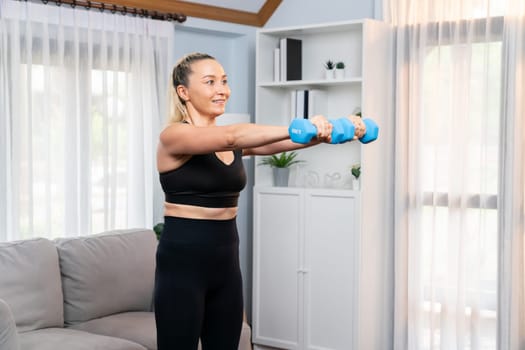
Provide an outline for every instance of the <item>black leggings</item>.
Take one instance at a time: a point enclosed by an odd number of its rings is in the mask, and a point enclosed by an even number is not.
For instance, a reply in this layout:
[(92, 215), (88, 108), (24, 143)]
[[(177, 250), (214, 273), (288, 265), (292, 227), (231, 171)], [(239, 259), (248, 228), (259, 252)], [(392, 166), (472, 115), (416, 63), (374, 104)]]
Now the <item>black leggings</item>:
[(195, 350), (201, 337), (202, 350), (237, 350), (242, 326), (243, 311), (242, 281), (239, 263), (239, 242), (235, 219), (227, 220), (206, 220), (165, 217), (164, 229), (158, 246), (156, 258), (155, 311), (158, 350)]

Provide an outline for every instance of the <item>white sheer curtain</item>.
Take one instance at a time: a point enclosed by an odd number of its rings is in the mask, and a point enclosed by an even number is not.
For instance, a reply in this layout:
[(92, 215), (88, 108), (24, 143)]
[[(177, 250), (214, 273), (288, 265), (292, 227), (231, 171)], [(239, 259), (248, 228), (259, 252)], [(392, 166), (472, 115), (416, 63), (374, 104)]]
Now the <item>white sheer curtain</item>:
[(162, 200), (156, 176), (154, 156), (158, 133), (166, 115), (166, 100), (173, 50), (173, 26), (168, 22), (70, 7), (0, 0), (0, 241), (27, 238), (34, 236), (56, 237), (92, 233), (114, 228), (151, 227), (159, 216), (155, 209)]
[(499, 258), (500, 266), (498, 344), (501, 350), (521, 349), (525, 348), (525, 254), (524, 250), (525, 218), (525, 38), (525, 2), (521, 0), (508, 0), (509, 4), (505, 16), (503, 42), (503, 100), (502, 115), (500, 189), (501, 193), (499, 226), (500, 234)]
[(385, 17), (394, 25), (396, 40), (396, 71), (395, 248), (395, 282), (394, 349), (524, 349), (524, 240), (524, 124), (524, 31), (525, 1), (518, 0), (385, 0)]

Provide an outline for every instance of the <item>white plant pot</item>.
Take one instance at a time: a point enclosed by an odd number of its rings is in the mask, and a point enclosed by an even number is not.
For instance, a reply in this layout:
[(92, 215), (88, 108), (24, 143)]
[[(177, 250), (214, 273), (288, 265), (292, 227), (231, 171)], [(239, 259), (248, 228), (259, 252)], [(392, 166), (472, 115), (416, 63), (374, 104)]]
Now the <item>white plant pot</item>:
[(352, 179), (352, 189), (355, 190), (359, 190), (360, 188), (360, 184), (358, 179)]
[(335, 69), (335, 78), (338, 79), (344, 79), (345, 77), (345, 69)]
[(273, 174), (274, 186), (281, 187), (286, 187), (288, 186), (290, 169), (288, 168), (273, 168)]
[(325, 72), (325, 76), (326, 80), (333, 80), (335, 77), (335, 69), (331, 69), (331, 70), (326, 69)]

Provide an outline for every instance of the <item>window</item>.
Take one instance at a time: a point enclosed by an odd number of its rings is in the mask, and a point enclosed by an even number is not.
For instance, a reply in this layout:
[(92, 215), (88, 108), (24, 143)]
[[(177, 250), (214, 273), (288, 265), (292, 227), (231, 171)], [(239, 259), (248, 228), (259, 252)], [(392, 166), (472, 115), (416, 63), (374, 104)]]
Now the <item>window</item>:
[[(64, 69), (51, 66), (20, 64), (21, 71), (25, 73), (24, 81), (29, 81), (30, 88), (31, 110), (26, 111), (28, 118), (22, 120), (21, 128), (31, 130), (31, 135), (24, 144), (32, 149), (21, 152), (26, 155), (20, 165), (21, 182), (20, 199), (20, 217), (21, 231), (29, 234), (33, 232), (53, 232), (51, 238), (57, 237), (66, 230), (67, 221), (64, 217), (72, 214), (68, 205), (79, 206), (82, 200), (69, 198), (75, 196), (85, 197), (85, 206), (90, 207), (89, 224), (93, 232), (101, 232), (111, 227), (125, 227), (127, 215), (127, 198), (128, 122), (124, 115), (127, 90), (127, 74), (123, 72), (97, 69), (86, 71), (82, 79), (86, 84), (76, 87), (80, 90), (80, 95), (89, 96), (85, 101), (67, 101), (63, 94), (63, 87), (71, 72), (64, 73)], [(90, 114), (86, 120), (81, 120), (77, 104), (91, 103)], [(79, 183), (87, 184), (87, 190), (77, 194)], [(74, 133), (77, 128), (81, 133)]]
[[(441, 44), (430, 48), (426, 56), (423, 71), (422, 136), (421, 167), (424, 209), (421, 224), (421, 283), (425, 314), (423, 322), (425, 348), (441, 343), (441, 334), (448, 321), (463, 323), (465, 337), (464, 342), (465, 348), (496, 349), (497, 276), (498, 258), (497, 204), (499, 161), (499, 130), (502, 71), (501, 66), (502, 42), (496, 41), (448, 44), (446, 36)], [(456, 133), (450, 133), (448, 128), (456, 128)], [(455, 309), (459, 305), (464, 305), (464, 310)], [(451, 134), (464, 136), (453, 138)], [(473, 342), (479, 342), (475, 348)]]

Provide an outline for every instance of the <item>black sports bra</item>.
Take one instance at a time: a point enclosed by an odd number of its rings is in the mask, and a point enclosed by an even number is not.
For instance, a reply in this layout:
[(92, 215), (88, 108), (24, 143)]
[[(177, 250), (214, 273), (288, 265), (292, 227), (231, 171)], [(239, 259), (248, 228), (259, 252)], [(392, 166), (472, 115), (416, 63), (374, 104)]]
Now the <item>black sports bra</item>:
[(236, 207), (238, 202), (239, 192), (246, 186), (246, 175), (242, 159), (242, 149), (234, 150), (234, 159), (232, 163), (228, 165), (224, 163), (217, 157), (215, 153), (200, 155), (194, 155), (185, 163), (179, 168), (159, 174), (161, 186), (165, 194), (165, 200), (170, 203), (183, 204), (214, 208), (221, 208)]

